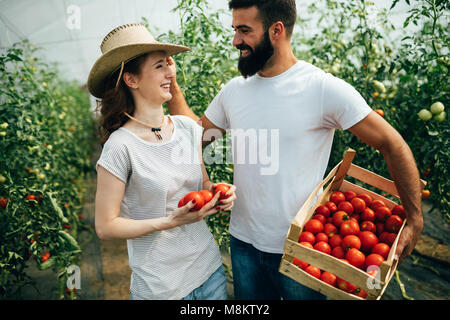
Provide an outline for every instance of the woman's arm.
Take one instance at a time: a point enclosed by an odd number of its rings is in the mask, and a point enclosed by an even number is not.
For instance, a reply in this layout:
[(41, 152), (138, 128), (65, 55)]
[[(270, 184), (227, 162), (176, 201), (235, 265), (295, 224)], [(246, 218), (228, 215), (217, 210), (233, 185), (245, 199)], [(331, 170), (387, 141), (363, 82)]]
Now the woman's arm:
[(95, 204), (95, 227), (98, 237), (103, 240), (138, 238), (156, 231), (166, 230), (181, 225), (197, 222), (206, 216), (214, 213), (217, 211), (213, 208), (218, 198), (218, 195), (200, 210), (191, 212), (189, 211), (195, 205), (191, 202), (180, 208), (178, 208), (168, 216), (157, 218), (138, 220), (120, 217), (120, 207), (125, 191), (125, 183), (116, 177), (101, 166), (98, 166), (97, 185), (97, 190)]

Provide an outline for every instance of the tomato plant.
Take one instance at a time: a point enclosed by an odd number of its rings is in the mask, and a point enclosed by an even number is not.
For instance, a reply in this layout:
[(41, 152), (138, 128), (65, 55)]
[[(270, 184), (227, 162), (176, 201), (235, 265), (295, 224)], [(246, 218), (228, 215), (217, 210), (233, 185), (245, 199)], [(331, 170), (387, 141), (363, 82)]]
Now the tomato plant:
[(27, 269), (32, 262), (40, 270), (51, 269), (59, 275), (54, 281), (58, 281), (56, 298), (64, 297), (64, 288), (68, 276), (65, 270), (69, 265), (77, 263), (80, 259), (81, 249), (76, 239), (81, 230), (92, 230), (91, 226), (79, 219), (86, 190), (83, 186), (84, 182), (94, 170), (90, 160), (95, 139), (95, 124), (90, 107), (88, 95), (78, 84), (62, 80), (56, 68), (49, 65), (37, 56), (37, 49), (26, 40), (0, 50), (0, 130), (4, 134), (0, 136), (0, 198), (3, 199), (0, 204), (0, 298), (20, 298), (23, 286), (35, 282), (28, 274)]

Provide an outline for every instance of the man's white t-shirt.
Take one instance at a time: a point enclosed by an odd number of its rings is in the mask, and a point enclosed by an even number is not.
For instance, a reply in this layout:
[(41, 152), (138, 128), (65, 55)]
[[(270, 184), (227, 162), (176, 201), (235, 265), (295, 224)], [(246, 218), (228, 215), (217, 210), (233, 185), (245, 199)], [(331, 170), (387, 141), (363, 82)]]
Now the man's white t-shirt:
[(262, 251), (272, 253), (283, 253), (284, 244), (289, 227), (296, 214), (312, 191), (323, 179), (329, 159), (335, 128), (346, 130), (363, 119), (372, 111), (363, 98), (350, 84), (304, 61), (300, 61), (280, 75), (268, 78), (257, 75), (248, 78), (238, 77), (227, 83), (213, 100), (204, 114), (215, 126), (225, 129), (231, 134), (234, 169), (234, 181), (237, 199), (232, 210), (229, 232), (233, 236), (252, 245)]

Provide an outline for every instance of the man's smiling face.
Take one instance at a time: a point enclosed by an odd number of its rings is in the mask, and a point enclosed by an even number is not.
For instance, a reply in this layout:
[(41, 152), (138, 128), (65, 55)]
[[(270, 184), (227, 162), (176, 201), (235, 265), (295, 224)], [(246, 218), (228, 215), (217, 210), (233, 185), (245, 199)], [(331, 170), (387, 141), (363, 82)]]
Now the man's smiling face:
[(264, 29), (262, 21), (259, 16), (257, 6), (253, 6), (249, 8), (233, 9), (233, 21), (232, 25), (235, 31), (235, 33), (232, 44), (238, 49), (240, 50), (240, 54), (238, 68), (242, 75), (245, 77), (251, 76), (262, 69), (267, 61), (273, 54), (274, 50), (270, 41), (268, 31)]

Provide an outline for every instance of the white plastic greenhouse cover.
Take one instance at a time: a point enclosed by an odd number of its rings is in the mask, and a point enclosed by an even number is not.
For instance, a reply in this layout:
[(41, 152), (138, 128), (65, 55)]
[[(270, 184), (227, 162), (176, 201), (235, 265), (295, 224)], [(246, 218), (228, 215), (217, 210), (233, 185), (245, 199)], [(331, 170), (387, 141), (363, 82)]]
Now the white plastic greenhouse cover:
[[(21, 38), (27, 38), (33, 43), (42, 48), (39, 54), (49, 62), (57, 62), (63, 76), (68, 79), (74, 79), (83, 84), (87, 81), (87, 77), (92, 66), (101, 53), (99, 47), (104, 36), (115, 27), (123, 24), (142, 21), (142, 17), (147, 18), (151, 29), (155, 37), (170, 30), (177, 32), (179, 28), (179, 18), (177, 13), (172, 12), (179, 0), (15, 0), (0, 0), (0, 47), (5, 49)], [(400, 1), (392, 15), (398, 17), (396, 25), (401, 24), (409, 7)], [(209, 5), (212, 10), (225, 9), (228, 13), (227, 0), (209, 0)], [(300, 15), (312, 0), (297, 0), (297, 8)], [(389, 8), (392, 0), (374, 0), (376, 7), (380, 8)], [(224, 15), (224, 28), (231, 28), (231, 15)]]

